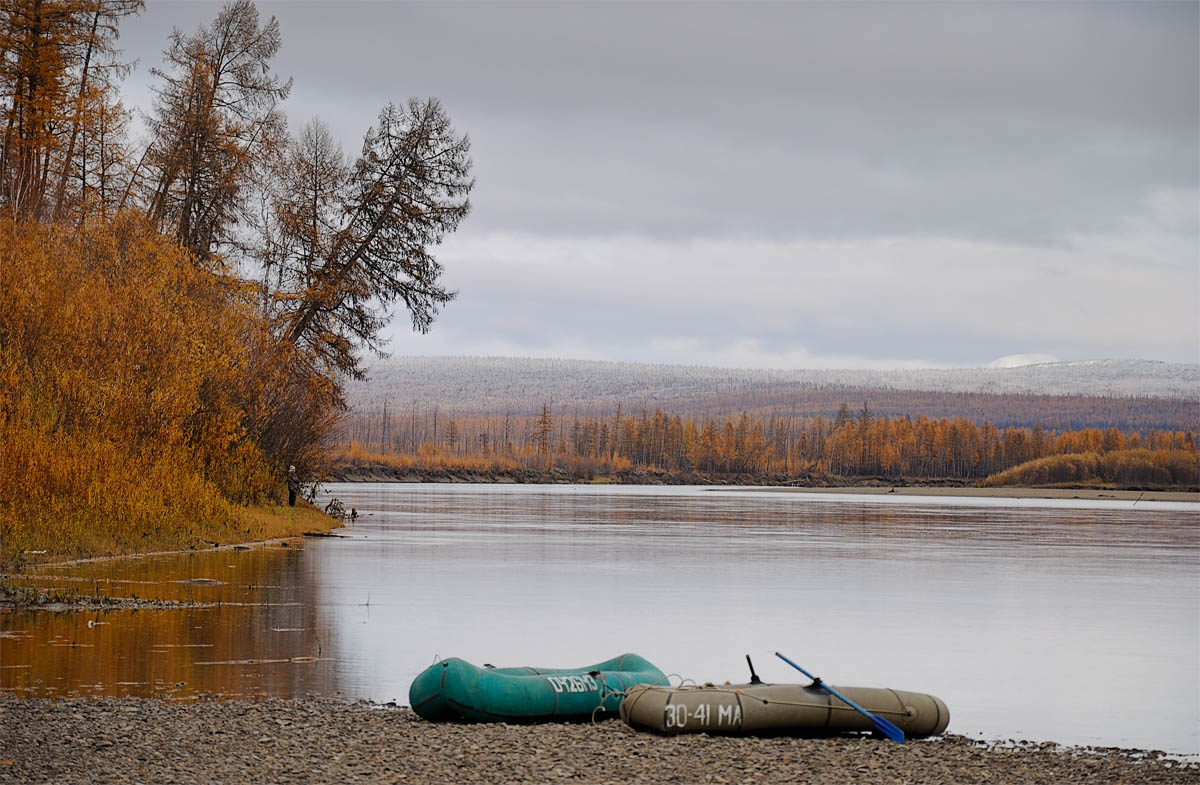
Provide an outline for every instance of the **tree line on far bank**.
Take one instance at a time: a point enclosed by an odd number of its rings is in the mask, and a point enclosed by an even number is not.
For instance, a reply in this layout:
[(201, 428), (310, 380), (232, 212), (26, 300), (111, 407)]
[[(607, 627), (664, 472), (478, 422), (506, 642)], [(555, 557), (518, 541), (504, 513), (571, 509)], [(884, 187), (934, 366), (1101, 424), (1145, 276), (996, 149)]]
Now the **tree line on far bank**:
[(6, 548), (54, 530), (84, 550), (194, 539), (205, 526), (237, 527), (237, 506), (280, 499), (288, 465), (309, 471), (320, 461), (324, 441), (343, 409), (343, 382), (360, 374), (361, 353), (377, 349), (390, 307), (402, 302), (417, 330), (426, 330), (453, 293), (440, 284), (441, 267), (430, 251), (466, 217), (472, 184), (468, 138), (456, 132), (436, 98), (384, 106), (356, 156), (347, 158), (317, 118), (290, 135), (282, 106), (292, 86), (271, 69), (283, 39), (277, 19), (262, 20), (251, 0), (229, 1), (210, 23), (190, 32), (176, 30), (166, 42), (143, 140), (131, 135), (132, 111), (122, 103), (118, 84), (130, 69), (118, 47), (120, 22), (142, 10), (143, 0), (8, 0), (0, 6), (0, 446), (0, 532)]
[[(741, 416), (721, 419), (666, 414), (660, 409), (629, 414), (619, 406), (607, 417), (555, 416), (547, 405), (537, 417), (443, 417), (417, 434), (416, 422), (397, 416), (349, 415), (338, 430), (342, 445), (334, 460), (359, 465), (376, 464), (415, 471), (459, 468), (487, 472), (559, 470), (580, 479), (645, 470), (670, 474), (787, 479), (818, 476), (977, 481), (1000, 475), (1013, 483), (1099, 482), (1187, 487), (1200, 486), (1200, 453), (1195, 432), (1156, 430), (1006, 428), (960, 418), (892, 417), (874, 415), (866, 404), (856, 412), (844, 404), (833, 417)], [(1041, 462), (1027, 473), (1001, 474), (1032, 462)], [(1096, 456), (1072, 461), (1064, 456)]]

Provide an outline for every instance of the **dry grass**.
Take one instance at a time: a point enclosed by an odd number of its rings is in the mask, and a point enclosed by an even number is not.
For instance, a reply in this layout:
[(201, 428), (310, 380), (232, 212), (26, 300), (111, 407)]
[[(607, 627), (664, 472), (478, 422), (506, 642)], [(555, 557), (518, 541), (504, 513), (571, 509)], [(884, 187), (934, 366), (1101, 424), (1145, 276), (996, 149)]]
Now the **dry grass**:
[(1050, 456), (1027, 462), (987, 478), (985, 486), (1049, 486), (1082, 485), (1095, 488), (1141, 487), (1167, 489), (1172, 488), (1195, 489), (1200, 483), (1200, 457), (1195, 451), (1181, 451), (1134, 449), (1103, 453), (1089, 452)]
[[(340, 526), (340, 522), (328, 516), (312, 505), (306, 502), (298, 502), (296, 507), (292, 508), (285, 505), (268, 505), (246, 508), (239, 511), (244, 528), (242, 532), (248, 534), (251, 540), (262, 540), (293, 536), (309, 532), (327, 532)], [(240, 535), (218, 542), (222, 544), (245, 541)]]

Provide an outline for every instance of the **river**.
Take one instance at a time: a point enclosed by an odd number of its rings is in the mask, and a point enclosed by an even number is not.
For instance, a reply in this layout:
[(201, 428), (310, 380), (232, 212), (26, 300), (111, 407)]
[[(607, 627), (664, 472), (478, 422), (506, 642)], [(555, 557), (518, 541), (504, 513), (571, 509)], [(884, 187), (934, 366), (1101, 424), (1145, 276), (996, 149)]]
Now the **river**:
[(437, 657), (459, 656), (479, 664), (581, 666), (632, 650), (669, 673), (698, 682), (746, 681), (746, 653), (765, 681), (805, 681), (772, 653), (778, 650), (833, 684), (889, 687), (937, 694), (951, 707), (951, 732), (987, 739), (1051, 740), (1068, 744), (1149, 748), (1200, 755), (1200, 504), (813, 494), (731, 489), (589, 486), (332, 484), (322, 498), (337, 497), (359, 517), (336, 537), (268, 547), (92, 562), (44, 569), (38, 583), (93, 593), (193, 601), (199, 608), (97, 612), (0, 612), (0, 690), (19, 695), (148, 695), (187, 700), (212, 695), (299, 697), (321, 695), (406, 703), (409, 682)]

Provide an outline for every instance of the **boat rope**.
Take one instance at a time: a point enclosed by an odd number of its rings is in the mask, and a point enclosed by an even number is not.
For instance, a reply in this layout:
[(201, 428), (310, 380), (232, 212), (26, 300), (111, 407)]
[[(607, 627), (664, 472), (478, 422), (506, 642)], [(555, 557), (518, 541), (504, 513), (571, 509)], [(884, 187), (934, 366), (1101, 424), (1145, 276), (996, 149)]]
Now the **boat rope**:
[[(591, 714), (591, 721), (593, 725), (598, 724), (596, 719), (599, 712), (608, 711), (603, 704), (610, 697), (617, 696), (622, 702), (627, 698), (629, 690), (635, 687), (644, 685), (633, 685), (625, 690), (614, 689), (609, 685), (602, 672), (594, 672), (589, 674), (599, 682), (599, 704), (593, 710)], [(679, 674), (669, 674), (667, 678), (669, 687), (669, 677), (673, 675), (681, 679), (681, 685), (684, 680)], [(653, 687), (661, 685), (645, 685)]]
[(615, 690), (610, 687), (602, 673), (597, 671), (590, 674), (600, 683), (599, 694), (599, 703), (593, 710), (591, 714), (591, 721), (593, 725), (598, 724), (596, 718), (598, 713), (606, 710), (603, 704), (610, 696), (617, 696), (620, 700), (624, 700), (627, 690)]

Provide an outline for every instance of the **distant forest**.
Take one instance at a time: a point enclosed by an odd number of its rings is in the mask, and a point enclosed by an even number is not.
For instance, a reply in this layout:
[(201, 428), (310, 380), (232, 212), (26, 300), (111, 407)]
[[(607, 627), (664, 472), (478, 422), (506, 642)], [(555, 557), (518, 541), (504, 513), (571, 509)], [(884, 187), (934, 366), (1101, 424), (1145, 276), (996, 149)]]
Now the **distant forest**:
[[(776, 387), (715, 393), (709, 396), (662, 405), (683, 417), (724, 419), (744, 414), (756, 418), (833, 418), (843, 405), (866, 406), (875, 414), (887, 417), (963, 418), (974, 423), (1007, 427), (1069, 430), (1114, 428), (1124, 431), (1173, 430), (1200, 430), (1200, 402), (1178, 398), (1114, 397), (966, 393), (833, 387), (787, 390)], [(392, 433), (408, 433), (410, 442), (432, 441), (437, 423), (451, 418), (528, 417), (537, 413), (543, 403), (535, 401), (515, 402), (507, 408), (478, 411), (445, 400), (397, 399), (372, 408), (357, 407), (346, 417), (339, 441), (362, 434), (365, 422), (387, 422)], [(553, 407), (564, 417), (603, 417), (620, 405), (626, 410), (661, 407), (621, 404), (602, 410), (597, 403)]]
[[(870, 480), (1012, 484), (1088, 483), (1126, 486), (1195, 488), (1200, 482), (1200, 401), (1196, 398), (1200, 366), (1132, 361), (1046, 364), (1021, 368), (881, 371), (778, 371), (509, 358), (410, 358), (377, 362), (348, 393), (351, 409), (334, 435), (333, 475), (345, 476), (373, 467), (392, 477), (537, 481), (827, 483)], [(1157, 395), (1128, 395), (1144, 388)]]
[[(976, 423), (965, 418), (889, 417), (864, 406), (856, 411), (843, 403), (832, 418), (741, 414), (733, 418), (692, 417), (645, 410), (630, 413), (619, 406), (609, 417), (556, 416), (547, 404), (537, 416), (439, 417), (436, 409), (423, 419), (397, 414), (349, 417), (341, 429), (342, 443), (334, 462), (415, 471), (457, 469), (481, 473), (558, 472), (577, 480), (647, 471), (677, 475), (731, 476), (782, 481), (819, 477), (869, 477), (979, 481), (1033, 461), (1068, 455), (1109, 456), (1071, 464), (1071, 472), (1059, 478), (1056, 466), (1041, 467), (1038, 483), (1095, 481), (1111, 475), (1116, 483), (1195, 487), (1200, 461), (1194, 430), (1044, 429)], [(1091, 475), (1077, 467), (1093, 466)]]

